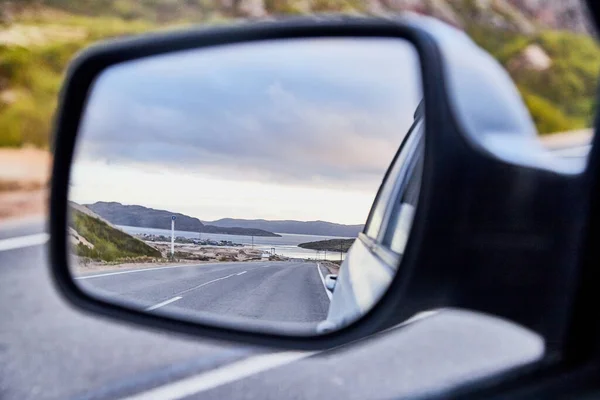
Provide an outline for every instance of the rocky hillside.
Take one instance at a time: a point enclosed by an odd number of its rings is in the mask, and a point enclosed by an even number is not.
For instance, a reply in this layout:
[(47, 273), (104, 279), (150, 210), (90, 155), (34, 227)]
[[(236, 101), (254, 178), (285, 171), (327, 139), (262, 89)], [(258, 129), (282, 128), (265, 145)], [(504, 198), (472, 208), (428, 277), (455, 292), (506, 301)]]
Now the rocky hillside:
[(547, 28), (567, 30), (575, 32), (586, 33), (590, 33), (593, 29), (582, 0), (507, 0), (513, 5), (519, 9), (526, 17), (535, 21), (540, 25)]
[[(113, 16), (128, 20), (142, 19), (160, 23), (184, 20), (203, 21), (209, 18), (259, 18), (271, 15), (331, 12), (366, 13), (374, 14), (403, 12), (407, 10), (430, 15), (461, 27), (473, 22), (487, 24), (500, 29), (510, 28), (530, 32), (539, 27), (543, 28), (567, 30), (582, 33), (590, 31), (590, 27), (582, 1), (578, 0), (364, 0), (217, 0), (213, 1), (197, 0), (27, 0), (11, 1), (1, 0), (0, 8), (4, 21), (9, 21), (16, 19), (23, 8), (47, 7), (72, 13), (90, 16)], [(476, 19), (472, 19), (474, 11), (477, 15)]]
[(48, 147), (51, 122), (64, 70), (75, 52), (98, 40), (168, 28), (178, 28), (186, 24), (215, 24), (242, 18), (259, 18), (282, 15), (330, 12), (358, 14), (387, 14), (408, 11), (431, 15), (466, 31), (477, 43), (495, 56), (511, 73), (532, 113), (540, 134), (588, 127), (592, 120), (597, 74), (600, 69), (600, 53), (595, 42), (589, 34), (591, 30), (582, 3), (576, 0), (235, 0), (28, 0), (0, 1), (0, 142), (0, 146), (20, 147), (29, 144), (44, 148)]
[(430, 15), (464, 29), (473, 24), (486, 25), (494, 29), (517, 31), (530, 34), (540, 29), (552, 29), (567, 30), (580, 33), (588, 33), (592, 31), (587, 16), (587, 11), (580, 0), (372, 0), (366, 3), (371, 12), (384, 12), (409, 10), (420, 13)]

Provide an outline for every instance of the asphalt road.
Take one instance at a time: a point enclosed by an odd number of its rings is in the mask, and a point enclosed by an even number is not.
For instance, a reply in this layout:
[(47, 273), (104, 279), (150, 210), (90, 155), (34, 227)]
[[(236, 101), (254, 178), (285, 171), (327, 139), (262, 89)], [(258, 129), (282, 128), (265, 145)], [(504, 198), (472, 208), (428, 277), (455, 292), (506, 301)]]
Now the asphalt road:
[[(322, 353), (289, 352), (188, 338), (171, 334), (155, 332), (85, 314), (71, 308), (56, 293), (49, 277), (46, 247), (40, 244), (0, 251), (0, 399), (114, 399), (127, 398), (131, 400), (195, 398), (208, 399), (301, 399), (334, 398), (354, 399), (375, 398), (383, 399), (422, 395), (460, 386), (462, 382), (481, 379), (511, 367), (531, 362), (540, 356), (540, 340), (530, 334), (494, 321), (486, 322), (467, 314), (443, 312), (347, 346)], [(266, 277), (286, 271), (286, 267), (277, 265), (251, 271)], [(312, 274), (317, 272), (314, 267), (300, 264), (289, 268), (293, 277), (297, 272)], [(43, 225), (37, 224), (13, 228), (31, 237)], [(0, 229), (0, 246), (9, 236)], [(139, 277), (147, 272), (128, 274)], [(315, 284), (312, 288), (324, 291)]]
[[(528, 363), (540, 356), (540, 341), (530, 334), (494, 321), (488, 322), (463, 313), (441, 313), (350, 345), (323, 353), (285, 352), (181, 337), (171, 334), (153, 332), (87, 315), (71, 308), (55, 293), (48, 274), (46, 248), (42, 245), (0, 251), (0, 399), (114, 399), (118, 398), (151, 399), (199, 398), (204, 399), (301, 399), (334, 398), (355, 399), (374, 398), (385, 399), (421, 395), (459, 386), (456, 382), (473, 381), (517, 365)], [(20, 233), (33, 234), (35, 227), (18, 227)], [(311, 271), (315, 268), (299, 265), (295, 268)]]
[(539, 357), (539, 342), (529, 334), (496, 321), (461, 313), (443, 312), (347, 346), (323, 353), (279, 352), (272, 350), (190, 338), (152, 331), (87, 315), (71, 308), (56, 293), (49, 279), (43, 220), (25, 220), (18, 223), (0, 224), (0, 399), (110, 399), (136, 395), (141, 399), (154, 398), (251, 399), (374, 398), (385, 399), (436, 393), (440, 390), (460, 387), (460, 382), (483, 379), (503, 370), (531, 362)]
[[(170, 380), (235, 361), (261, 351), (257, 349), (235, 347), (225, 344), (193, 340), (168, 334), (152, 332), (85, 315), (69, 307), (56, 293), (49, 277), (47, 255), (45, 245), (28, 246), (0, 252), (0, 399), (61, 399), (75, 397), (106, 386), (121, 388), (132, 384), (144, 386), (150, 380)], [(38, 220), (21, 224), (9, 224), (8, 229), (0, 229), (0, 238), (7, 239), (12, 232), (19, 233), (20, 237), (38, 234), (43, 231), (44, 223)], [(129, 378), (126, 383), (122, 383), (125, 377)]]
[(185, 265), (173, 268), (141, 269), (83, 275), (77, 281), (85, 290), (124, 301), (133, 301), (141, 307), (156, 312), (167, 313), (171, 311), (183, 312), (192, 316), (196, 313), (206, 312), (216, 316), (246, 318), (257, 321), (282, 322), (305, 323), (307, 328), (326, 318), (329, 301), (317, 264), (313, 262), (227, 262), (211, 264)]

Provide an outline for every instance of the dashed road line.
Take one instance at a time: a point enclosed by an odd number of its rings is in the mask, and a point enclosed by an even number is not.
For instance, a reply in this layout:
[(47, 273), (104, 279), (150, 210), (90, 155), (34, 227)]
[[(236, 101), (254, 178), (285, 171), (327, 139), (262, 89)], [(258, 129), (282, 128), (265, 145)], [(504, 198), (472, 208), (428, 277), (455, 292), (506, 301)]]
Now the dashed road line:
[(133, 270), (106, 273), (91, 275), (86, 275), (73, 278), (79, 280), (95, 278), (99, 278), (109, 276), (126, 274), (133, 273), (147, 272), (159, 270), (179, 268), (193, 267), (197, 265), (179, 265), (175, 266), (154, 267), (137, 269)]
[(49, 237), (49, 233), (37, 233), (39, 234), (34, 234), (16, 237), (5, 239), (0, 239), (0, 251), (5, 251), (34, 246), (44, 244), (48, 241)]
[(231, 274), (226, 276), (218, 278), (212, 280), (193, 287), (179, 293), (177, 294), (180, 295), (181, 295), (200, 288), (209, 284), (222, 280), (229, 278), (236, 275), (237, 274)]
[(183, 296), (178, 296), (162, 302), (149, 307), (144, 310), (146, 311), (150, 311), (155, 310), (159, 308), (172, 303), (181, 299), (182, 297)]
[(286, 351), (286, 352), (272, 353), (250, 357), (198, 375), (152, 389), (127, 398), (122, 400), (173, 400), (185, 398), (193, 395), (197, 396), (198, 394), (215, 388), (256, 374), (262, 372), (291, 363), (310, 356), (315, 352)]

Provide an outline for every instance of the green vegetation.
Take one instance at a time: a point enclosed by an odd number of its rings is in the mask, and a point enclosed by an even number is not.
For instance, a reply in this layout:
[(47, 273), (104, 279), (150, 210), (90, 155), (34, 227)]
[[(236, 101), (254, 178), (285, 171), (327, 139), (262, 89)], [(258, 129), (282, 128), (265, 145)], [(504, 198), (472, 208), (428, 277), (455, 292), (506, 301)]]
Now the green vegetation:
[(16, 43), (0, 44), (0, 147), (18, 147), (28, 144), (43, 148), (48, 148), (53, 113), (56, 107), (58, 94), (66, 67), (77, 52), (98, 40), (149, 31), (153, 26), (145, 22), (129, 22), (112, 18), (91, 18), (67, 16), (56, 21), (34, 22), (27, 18), (9, 28), (14, 32)]
[(139, 258), (161, 258), (161, 252), (139, 240), (119, 230), (112, 227), (98, 218), (88, 215), (76, 210), (72, 209), (72, 228), (83, 238), (93, 245), (93, 249), (82, 243), (78, 243), (75, 248), (77, 256), (110, 262), (124, 259)]
[(299, 247), (314, 250), (322, 251), (343, 252), (347, 252), (352, 245), (356, 239), (331, 239), (327, 240), (312, 242), (302, 243), (297, 246)]
[(566, 131), (577, 125), (572, 121), (554, 104), (548, 100), (535, 94), (533, 94), (526, 89), (519, 87), (521, 94), (540, 133), (557, 132)]
[[(470, 36), (507, 68), (520, 91), (541, 134), (583, 128), (591, 126), (594, 118), (595, 97), (598, 82), (596, 77), (600, 71), (600, 51), (594, 39), (588, 36), (564, 31), (541, 31), (535, 35), (527, 36), (512, 32), (499, 32), (488, 27), (474, 25), (466, 29)], [(525, 48), (531, 44), (539, 45), (552, 60), (551, 67), (541, 71), (522, 67), (511, 67), (511, 61), (518, 57)]]
[(183, 259), (187, 260), (204, 261), (209, 261), (210, 259), (211, 258), (203, 255), (195, 254), (189, 252), (175, 251), (174, 255), (174, 259)]
[[(66, 67), (76, 53), (96, 41), (155, 30), (177, 28), (192, 23), (211, 24), (225, 22), (244, 15), (239, 9), (241, 1), (219, 2), (208, 0), (25, 0), (8, 2), (0, 0), (0, 28), (4, 31), (3, 40), (0, 44), (0, 147), (17, 147), (32, 145), (42, 148), (49, 147), (52, 120), (60, 87)], [(480, 21), (477, 16), (481, 11), (474, 0), (452, 1), (452, 7), (466, 24), (465, 29), (474, 40), (508, 68), (533, 116), (540, 133), (547, 133), (591, 126), (598, 71), (600, 71), (600, 50), (592, 37), (563, 31), (538, 30), (532, 35), (520, 34), (518, 29), (502, 29)], [(359, 0), (263, 0), (266, 14), (301, 14), (309, 12), (332, 12), (355, 13), (365, 11), (366, 2)], [(553, 61), (548, 69), (541, 71), (525, 68), (510, 68), (510, 62), (530, 44), (539, 44)], [(493, 10), (514, 26), (527, 22), (508, 7)]]

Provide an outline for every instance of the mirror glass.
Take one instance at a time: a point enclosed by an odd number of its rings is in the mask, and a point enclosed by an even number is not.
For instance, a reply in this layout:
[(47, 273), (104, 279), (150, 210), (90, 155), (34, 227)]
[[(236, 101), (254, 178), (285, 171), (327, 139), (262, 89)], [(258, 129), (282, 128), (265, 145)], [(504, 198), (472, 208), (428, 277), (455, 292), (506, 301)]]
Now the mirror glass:
[(389, 38), (320, 38), (253, 42), (169, 53), (114, 65), (103, 72), (92, 86), (80, 126), (71, 173), (69, 204), (70, 269), (77, 284), (89, 295), (148, 313), (238, 328), (281, 333), (315, 335), (343, 327), (368, 311), (385, 292), (399, 266), (409, 235), (420, 184), (423, 128), (421, 78), (417, 52), (408, 41)]

